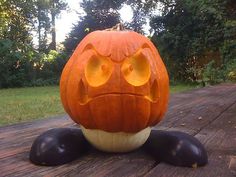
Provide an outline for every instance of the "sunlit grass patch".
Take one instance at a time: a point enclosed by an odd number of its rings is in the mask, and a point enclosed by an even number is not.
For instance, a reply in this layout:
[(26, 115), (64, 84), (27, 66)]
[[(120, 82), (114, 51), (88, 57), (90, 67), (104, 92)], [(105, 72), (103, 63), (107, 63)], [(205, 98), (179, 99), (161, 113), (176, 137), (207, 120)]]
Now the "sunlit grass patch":
[(19, 122), (41, 118), (49, 117), (51, 116), (64, 114), (65, 113), (60, 101), (59, 93), (59, 89), (58, 85), (53, 87), (39, 87), (25, 88), (3, 89), (0, 90), (0, 123), (1, 125), (14, 123)]

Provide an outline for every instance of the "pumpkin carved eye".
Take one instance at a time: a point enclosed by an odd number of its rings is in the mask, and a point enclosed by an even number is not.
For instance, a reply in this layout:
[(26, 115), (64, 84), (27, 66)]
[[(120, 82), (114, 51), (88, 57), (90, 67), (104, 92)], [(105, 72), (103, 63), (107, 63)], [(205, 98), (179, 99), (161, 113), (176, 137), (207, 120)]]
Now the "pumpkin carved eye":
[(109, 58), (100, 56), (92, 55), (87, 64), (85, 68), (85, 76), (90, 86), (97, 87), (102, 85), (106, 83), (110, 77), (112, 73), (113, 67), (113, 65)]
[(124, 77), (129, 84), (136, 86), (140, 86), (145, 84), (149, 79), (151, 74), (149, 62), (146, 57), (143, 53), (139, 51), (138, 53), (131, 57), (125, 60), (123, 64), (122, 65), (121, 70), (124, 76)]

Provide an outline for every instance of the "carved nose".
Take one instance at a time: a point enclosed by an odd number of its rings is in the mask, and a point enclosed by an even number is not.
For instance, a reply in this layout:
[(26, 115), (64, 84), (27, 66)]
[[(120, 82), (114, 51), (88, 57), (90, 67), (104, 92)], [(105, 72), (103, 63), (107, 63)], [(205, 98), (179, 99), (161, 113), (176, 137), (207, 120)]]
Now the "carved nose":
[(90, 99), (89, 99), (87, 91), (83, 82), (82, 79), (81, 79), (78, 86), (78, 95), (79, 103), (82, 105), (86, 104)]
[(160, 96), (158, 90), (159, 89), (158, 86), (157, 80), (154, 80), (154, 81), (151, 86), (150, 88), (150, 92), (148, 96), (146, 97), (152, 102), (156, 102)]

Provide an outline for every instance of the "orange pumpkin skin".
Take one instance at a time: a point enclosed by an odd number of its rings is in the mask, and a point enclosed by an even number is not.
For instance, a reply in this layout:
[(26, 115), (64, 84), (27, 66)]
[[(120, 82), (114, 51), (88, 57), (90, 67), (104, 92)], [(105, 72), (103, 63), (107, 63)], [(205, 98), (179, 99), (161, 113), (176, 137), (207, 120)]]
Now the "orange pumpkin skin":
[(64, 68), (61, 76), (60, 87), (61, 100), (65, 110), (74, 121), (82, 125), (87, 129), (98, 129), (110, 132), (120, 132), (135, 133), (147, 127), (156, 125), (162, 119), (167, 108), (169, 93), (169, 81), (166, 69), (157, 50), (150, 40), (143, 36), (133, 31), (95, 31), (86, 36), (77, 47)]

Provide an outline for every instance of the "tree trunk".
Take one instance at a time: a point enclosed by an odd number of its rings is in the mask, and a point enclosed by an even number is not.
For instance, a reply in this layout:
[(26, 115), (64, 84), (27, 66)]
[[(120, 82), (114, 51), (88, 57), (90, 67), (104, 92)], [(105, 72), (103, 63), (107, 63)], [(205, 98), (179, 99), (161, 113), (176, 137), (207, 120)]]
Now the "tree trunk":
[(53, 1), (52, 7), (53, 6), (51, 11), (52, 25), (52, 32), (51, 30), (52, 38), (51, 49), (54, 50), (56, 50), (56, 36), (55, 21), (55, 15), (56, 17), (55, 12), (55, 2)]
[(40, 18), (41, 20), (40, 13), (41, 15), (41, 10), (38, 6), (38, 51), (40, 51), (41, 47), (41, 21)]

